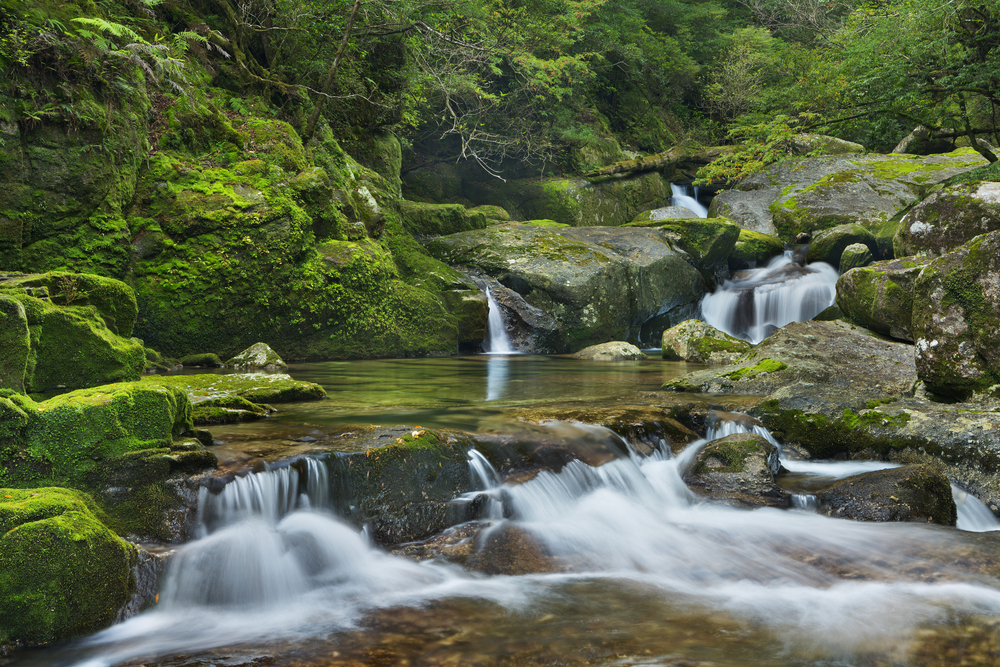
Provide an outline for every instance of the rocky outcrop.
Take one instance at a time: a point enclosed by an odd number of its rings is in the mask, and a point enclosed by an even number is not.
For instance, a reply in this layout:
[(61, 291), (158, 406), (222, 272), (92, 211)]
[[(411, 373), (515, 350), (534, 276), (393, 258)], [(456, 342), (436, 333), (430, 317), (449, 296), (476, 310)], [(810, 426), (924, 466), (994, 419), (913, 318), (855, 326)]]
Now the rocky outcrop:
[(647, 358), (645, 354), (637, 347), (629, 343), (622, 341), (614, 341), (590, 346), (570, 355), (574, 358), (596, 361), (611, 361), (638, 360)]
[(643, 322), (694, 302), (704, 291), (704, 279), (690, 262), (687, 254), (673, 247), (668, 233), (655, 229), (592, 228), (549, 228), (518, 225), (503, 225), (482, 230), (435, 238), (428, 243), (429, 250), (440, 260), (481, 271), (522, 296), (527, 303), (553, 317), (559, 323), (559, 335), (547, 351), (566, 352), (609, 340), (636, 340)]
[(865, 245), (873, 256), (880, 256), (875, 236), (861, 225), (850, 223), (822, 230), (814, 235), (812, 241), (808, 247), (806, 257), (808, 262), (825, 262), (834, 267), (839, 267), (844, 250), (850, 245), (859, 243)]
[(913, 465), (866, 473), (846, 478), (817, 493), (820, 514), (862, 521), (893, 521), (934, 523), (939, 525), (954, 526), (957, 518), (957, 512), (948, 479), (938, 469), (925, 465)]
[(641, 213), (633, 218), (631, 222), (636, 223), (656, 222), (669, 219), (687, 219), (700, 217), (694, 212), (687, 208), (679, 206), (667, 206)]
[(400, 207), (400, 214), (402, 218), (404, 228), (412, 234), (420, 236), (443, 235), (483, 228), (490, 224), (496, 224), (481, 211), (475, 209), (469, 210), (464, 206), (457, 204), (433, 204), (403, 201)]
[(732, 252), (739, 237), (740, 229), (730, 221), (722, 218), (696, 218), (690, 218), (630, 223), (625, 227), (654, 227), (663, 231), (672, 243), (687, 253), (693, 266), (699, 269), (710, 283), (715, 282), (716, 277), (728, 272), (727, 260)]
[(914, 287), (912, 326), (916, 345), (916, 365), (918, 374), (932, 392), (948, 399), (963, 398), (977, 391), (998, 391), (997, 385), (1000, 381), (1000, 231), (994, 231), (975, 238), (960, 248), (935, 260), (923, 268)]
[(732, 435), (710, 442), (698, 453), (696, 461), (684, 475), (684, 482), (698, 494), (742, 507), (790, 507), (790, 494), (776, 485), (773, 477), (780, 469), (777, 450), (774, 445), (756, 434), (742, 433)]
[(871, 330), (901, 340), (914, 342), (912, 326), (913, 300), (914, 287), (921, 270), (931, 261), (926, 258), (911, 257), (902, 259), (878, 262), (843, 273), (837, 281), (837, 304), (846, 316), (858, 324)]
[(1000, 182), (973, 181), (954, 185), (933, 193), (910, 210), (903, 218), (893, 240), (894, 253), (898, 257), (916, 255), (939, 256), (956, 249), (978, 235), (1000, 229)]
[(986, 163), (973, 149), (961, 149), (952, 153), (931, 156), (881, 155), (838, 156), (784, 160), (744, 180), (735, 189), (720, 193), (712, 202), (708, 215), (728, 217), (745, 229), (776, 235), (786, 242), (791, 242), (799, 232), (811, 232), (850, 223), (857, 223), (870, 230), (874, 230), (926, 194), (933, 185)]
[(733, 337), (699, 320), (692, 319), (681, 323), (663, 332), (661, 346), (662, 357), (667, 360), (700, 363), (729, 364), (734, 362), (753, 348), (750, 343)]

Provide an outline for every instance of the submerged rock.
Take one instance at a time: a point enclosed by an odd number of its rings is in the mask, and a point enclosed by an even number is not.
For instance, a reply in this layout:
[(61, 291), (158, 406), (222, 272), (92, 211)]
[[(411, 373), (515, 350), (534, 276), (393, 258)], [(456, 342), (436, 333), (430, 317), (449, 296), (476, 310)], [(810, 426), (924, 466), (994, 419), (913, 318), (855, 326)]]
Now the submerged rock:
[(950, 186), (932, 194), (915, 206), (903, 217), (893, 240), (893, 247), (896, 257), (912, 255), (940, 256), (956, 249), (978, 235), (1000, 229), (1000, 183), (975, 181)]
[(871, 330), (897, 339), (912, 342), (914, 338), (912, 327), (913, 301), (913, 290), (921, 271), (931, 261), (926, 258), (911, 257), (873, 263), (865, 267), (853, 269), (842, 274), (837, 283), (837, 304), (847, 317), (858, 324)]
[(948, 479), (940, 472), (931, 466), (915, 465), (876, 471), (848, 477), (817, 493), (820, 514), (862, 521), (899, 521), (935, 523), (941, 525), (954, 526), (957, 519), (957, 512)]
[(287, 365), (276, 352), (263, 342), (258, 342), (243, 351), (227, 361), (224, 365), (238, 368), (272, 370), (286, 369)]
[(491, 575), (519, 575), (557, 571), (559, 567), (540, 541), (526, 529), (520, 526), (504, 522), (486, 530), (478, 536), (475, 549), (466, 564), (469, 569)]
[(572, 354), (573, 358), (597, 361), (615, 361), (647, 359), (647, 357), (640, 349), (629, 343), (622, 341), (614, 341), (590, 346)]
[(691, 468), (684, 473), (684, 482), (694, 491), (709, 498), (744, 507), (790, 507), (790, 494), (776, 485), (773, 477), (780, 469), (777, 448), (761, 436), (747, 432), (724, 437), (709, 443), (701, 450)]
[(692, 319), (681, 323), (663, 332), (662, 340), (662, 357), (667, 360), (688, 362), (725, 364), (732, 363), (752, 349), (752, 344), (733, 337), (699, 320)]

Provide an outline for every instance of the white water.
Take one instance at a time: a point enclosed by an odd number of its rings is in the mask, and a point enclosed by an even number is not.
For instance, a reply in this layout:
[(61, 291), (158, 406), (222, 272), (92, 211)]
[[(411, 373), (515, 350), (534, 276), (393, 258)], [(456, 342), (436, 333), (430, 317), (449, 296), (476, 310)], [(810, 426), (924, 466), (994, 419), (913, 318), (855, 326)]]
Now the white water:
[(511, 354), (516, 352), (511, 345), (506, 326), (501, 309), (493, 297), (489, 288), (487, 288), (486, 293), (488, 300), (488, 348), (485, 353), (492, 354)]
[(671, 183), (671, 190), (672, 194), (671, 203), (672, 205), (686, 208), (695, 213), (701, 218), (707, 218), (708, 210), (696, 199), (697, 189), (694, 196), (689, 195), (686, 186), (681, 186)]
[(772, 259), (766, 268), (745, 271), (735, 278), (724, 282), (715, 292), (704, 297), (701, 304), (702, 321), (731, 335), (756, 344), (781, 327), (792, 322), (810, 320), (835, 302), (838, 271), (825, 263), (819, 262), (803, 267), (794, 267), (790, 252)]
[[(684, 613), (727, 614), (775, 634), (774, 653), (815, 657), (816, 663), (854, 665), (854, 657), (903, 651), (922, 626), (949, 622), (960, 613), (1000, 614), (1000, 593), (993, 583), (974, 580), (933, 583), (897, 580), (895, 573), (920, 560), (922, 549), (948, 544), (955, 534), (919, 524), (869, 524), (776, 509), (740, 510), (698, 499), (681, 481), (682, 472), (692, 461), (705, 440), (689, 445), (676, 459), (663, 452), (646, 457), (633, 453), (596, 468), (574, 460), (557, 473), (543, 472), (524, 484), (506, 486), (480, 453), (470, 451), (470, 474), (484, 488), (491, 489), (512, 521), (537, 539), (552, 556), (572, 565), (572, 573), (484, 578), (441, 564), (411, 562), (374, 549), (357, 531), (316, 510), (294, 509), (315, 501), (292, 500), (293, 470), (269, 471), (241, 480), (211, 501), (225, 525), (181, 549), (170, 567), (158, 607), (88, 639), (76, 654), (84, 666), (97, 667), (143, 656), (192, 653), (218, 646), (320, 636), (354, 626), (367, 610), (463, 597), (492, 601), (526, 615), (535, 603), (572, 595), (574, 581), (601, 579), (638, 583)], [(840, 578), (822, 563), (845, 562), (874, 578), (868, 581)], [(730, 428), (721, 423), (713, 434)]]
[(986, 505), (970, 494), (952, 484), (951, 488), (958, 514), (956, 528), (971, 532), (986, 532), (1000, 530), (1000, 521)]

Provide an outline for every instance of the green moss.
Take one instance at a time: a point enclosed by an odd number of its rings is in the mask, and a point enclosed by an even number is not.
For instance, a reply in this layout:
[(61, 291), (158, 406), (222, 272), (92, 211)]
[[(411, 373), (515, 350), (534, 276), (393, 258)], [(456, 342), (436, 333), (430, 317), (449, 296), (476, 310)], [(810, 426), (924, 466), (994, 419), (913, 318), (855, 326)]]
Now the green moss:
[(537, 220), (529, 220), (518, 223), (519, 224), (537, 227), (570, 227), (570, 224), (560, 223), (552, 220), (544, 219)]
[(785, 246), (779, 238), (758, 232), (744, 229), (740, 229), (738, 238), (727, 260), (730, 271), (735, 271), (763, 266), (773, 257), (782, 253)]
[(0, 292), (0, 350), (4, 351), (0, 358), (0, 389), (10, 389), (21, 392), (25, 391), (25, 379), (31, 344), (26, 312), (23, 306), (16, 300), (3, 297)]
[[(747, 458), (754, 453), (759, 453), (763, 448), (755, 442), (720, 442), (708, 444), (699, 455), (699, 463), (694, 470), (695, 474), (718, 473), (740, 473), (745, 471), (745, 463)], [(713, 457), (723, 464), (723, 466), (710, 466), (705, 462)]]
[(186, 367), (210, 367), (217, 368), (223, 365), (217, 354), (211, 353), (201, 353), (184, 356), (179, 360), (181, 364)]
[(28, 490), (0, 489), (0, 644), (20, 642), (41, 643), (63, 640), (110, 625), (133, 591), (134, 581), (130, 573), (135, 550), (99, 522), (96, 506), (85, 494), (67, 489), (38, 488)]
[(778, 372), (787, 368), (788, 365), (779, 361), (765, 358), (761, 360), (754, 366), (741, 368), (735, 371), (725, 374), (725, 376), (735, 381), (752, 379), (762, 373), (769, 373)]
[(486, 228), (490, 221), (483, 213), (469, 210), (459, 204), (430, 204), (404, 201), (401, 205), (400, 212), (403, 222), (404, 228), (411, 233), (419, 235), (443, 235), (476, 229)]
[(194, 405), (225, 398), (236, 397), (245, 399), (253, 403), (276, 403), (322, 399), (326, 397), (326, 393), (320, 385), (314, 383), (294, 380), (286, 374), (243, 373), (232, 374), (212, 374), (149, 376), (142, 378), (141, 385), (151, 387), (161, 387), (176, 391), (183, 391)]

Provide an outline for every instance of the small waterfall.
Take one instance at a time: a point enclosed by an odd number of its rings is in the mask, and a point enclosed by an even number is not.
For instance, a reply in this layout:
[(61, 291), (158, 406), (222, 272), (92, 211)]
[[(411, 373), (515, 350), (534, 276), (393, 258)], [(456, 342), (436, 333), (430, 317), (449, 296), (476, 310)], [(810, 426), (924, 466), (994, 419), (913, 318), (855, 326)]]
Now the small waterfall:
[(672, 194), (671, 203), (673, 206), (677, 206), (685, 208), (695, 213), (701, 218), (707, 218), (708, 214), (708, 210), (697, 199), (697, 189), (694, 190), (694, 196), (689, 195), (686, 186), (676, 185), (671, 182), (671, 190)]
[(792, 494), (791, 498), (792, 508), (810, 512), (816, 512), (819, 506), (817, 496), (810, 494)]
[(702, 321), (735, 337), (757, 344), (779, 328), (792, 322), (810, 320), (835, 302), (838, 271), (827, 264), (819, 262), (804, 266), (795, 263), (789, 253), (773, 259), (766, 268), (749, 270), (739, 273), (736, 278), (726, 281), (714, 293), (706, 295), (701, 302)]
[(956, 528), (970, 532), (986, 532), (1000, 530), (1000, 521), (986, 505), (973, 496), (953, 484), (951, 488), (953, 498), (955, 502), (958, 514)]
[(486, 288), (486, 293), (488, 300), (489, 313), (488, 316), (488, 332), (486, 350), (487, 354), (510, 354), (515, 353), (509, 338), (501, 309), (493, 297), (490, 289)]

